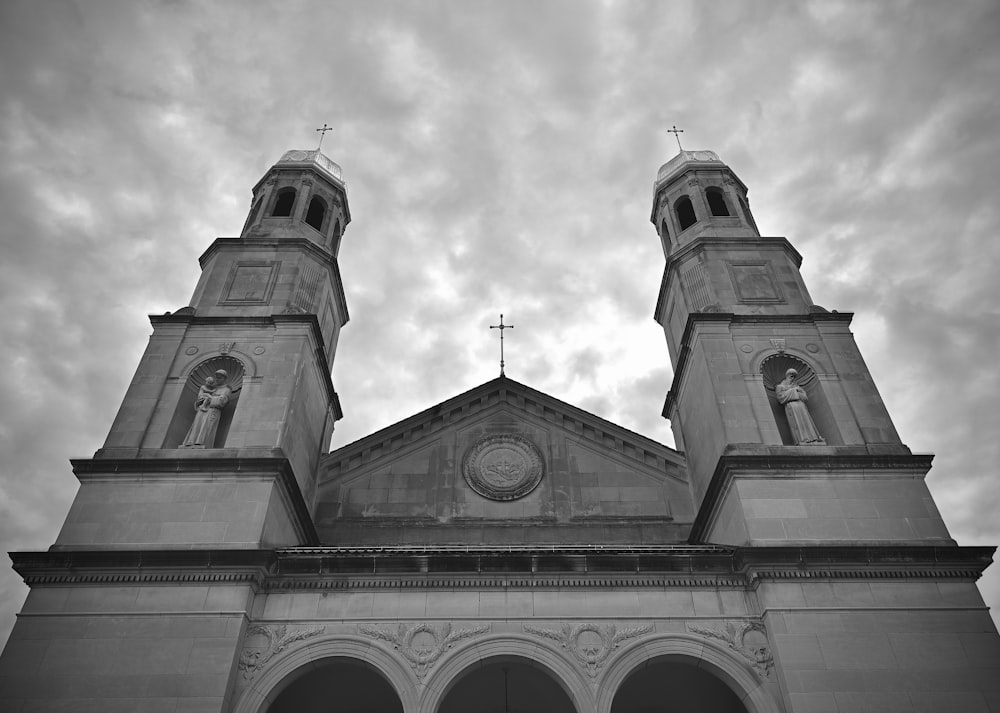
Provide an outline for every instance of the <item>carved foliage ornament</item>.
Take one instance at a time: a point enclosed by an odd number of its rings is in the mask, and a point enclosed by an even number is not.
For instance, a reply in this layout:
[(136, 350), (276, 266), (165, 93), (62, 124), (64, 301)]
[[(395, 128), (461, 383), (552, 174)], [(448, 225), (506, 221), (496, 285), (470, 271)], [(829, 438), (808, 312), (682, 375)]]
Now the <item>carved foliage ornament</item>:
[(325, 627), (316, 627), (288, 632), (288, 625), (272, 626), (255, 625), (248, 628), (244, 644), (244, 648), (239, 658), (238, 667), (242, 672), (244, 680), (252, 680), (255, 674), (261, 670), (276, 655), (283, 651), (295, 642), (324, 633)]
[(595, 678), (601, 668), (615, 649), (625, 640), (651, 632), (653, 628), (652, 624), (618, 629), (614, 624), (601, 626), (593, 623), (574, 625), (566, 624), (557, 630), (537, 627), (525, 624), (522, 629), (527, 633), (559, 642), (562, 647), (568, 650), (587, 671), (591, 678)]
[(358, 629), (360, 634), (379, 640), (387, 642), (400, 652), (411, 666), (419, 679), (423, 678), (429, 669), (443, 654), (460, 640), (488, 633), (491, 629), (491, 624), (472, 628), (452, 629), (452, 625), (448, 623), (433, 625), (429, 623), (419, 623), (412, 625), (400, 624), (396, 630), (389, 630), (366, 624), (359, 625)]
[(763, 678), (767, 678), (773, 666), (773, 658), (770, 648), (767, 644), (766, 629), (762, 623), (749, 621), (740, 622), (726, 622), (722, 628), (704, 626), (688, 623), (687, 628), (689, 632), (725, 643), (727, 647), (744, 657), (752, 668)]
[(471, 488), (486, 498), (503, 501), (516, 499), (525, 496), (535, 488), (541, 480), (544, 470), (544, 463), (541, 452), (529, 439), (517, 434), (504, 434), (483, 436), (467, 451), (463, 460), (463, 476)]

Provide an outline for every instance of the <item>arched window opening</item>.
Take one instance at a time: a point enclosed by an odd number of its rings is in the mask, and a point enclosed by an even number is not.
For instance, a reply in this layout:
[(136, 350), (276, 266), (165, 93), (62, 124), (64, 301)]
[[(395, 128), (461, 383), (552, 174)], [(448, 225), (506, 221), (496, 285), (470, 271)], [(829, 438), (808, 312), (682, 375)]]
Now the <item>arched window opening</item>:
[(687, 196), (683, 196), (675, 203), (675, 211), (679, 225), (681, 230), (684, 230), (697, 222), (696, 216), (691, 199)]
[(706, 190), (706, 195), (711, 215), (720, 217), (725, 216), (731, 216), (721, 189), (715, 187), (711, 187)]
[(661, 237), (666, 245), (670, 245), (670, 238), (667, 221), (663, 218), (661, 221)]
[(245, 368), (241, 361), (230, 356), (216, 356), (200, 363), (190, 372), (182, 390), (164, 442), (164, 448), (180, 448), (207, 449), (224, 447), (242, 387)]
[(308, 207), (305, 222), (318, 231), (321, 231), (326, 210), (324, 201), (319, 196), (314, 196), (311, 200)]
[(654, 709), (649, 702), (670, 700), (670, 710), (683, 711), (696, 711), (708, 713), (747, 713), (747, 710), (736, 693), (720, 679), (702, 667), (670, 660), (656, 660), (634, 672), (622, 683), (615, 695), (610, 713), (646, 713)]
[[(760, 367), (763, 383), (782, 442), (786, 445), (839, 445), (843, 444), (834, 416), (819, 379), (811, 366), (802, 360), (787, 354), (779, 353), (765, 358)], [(789, 369), (795, 372), (789, 380)], [(793, 391), (795, 386), (801, 391)]]
[(272, 214), (273, 217), (291, 217), (296, 195), (295, 189), (291, 188), (287, 188), (280, 191), (275, 202)]

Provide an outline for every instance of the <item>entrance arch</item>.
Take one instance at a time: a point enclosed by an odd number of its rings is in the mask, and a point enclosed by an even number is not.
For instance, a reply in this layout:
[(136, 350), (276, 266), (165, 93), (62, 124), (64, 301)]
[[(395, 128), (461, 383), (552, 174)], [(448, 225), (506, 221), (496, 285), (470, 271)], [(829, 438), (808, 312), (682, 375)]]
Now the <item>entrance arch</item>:
[(272, 692), (273, 698), (261, 713), (404, 713), (401, 700), (387, 680), (370, 666), (356, 659), (338, 657), (324, 659), (302, 667), (285, 681), (279, 692)]
[[(476, 710), (485, 713), (503, 713), (503, 669), (507, 667), (508, 707), (510, 713), (548, 713), (557, 711), (569, 713), (593, 713), (594, 709), (588, 681), (560, 652), (531, 640), (514, 635), (479, 641), (442, 661), (425, 684), (425, 691), (419, 707), (419, 713), (455, 713), (477, 687), (480, 694), (473, 705), (463, 710)], [(530, 686), (532, 695), (524, 695)]]
[[(408, 713), (417, 707), (416, 685), (411, 672), (397, 659), (365, 640), (352, 636), (345, 636), (327, 639), (315, 639), (303, 646), (276, 656), (262, 672), (253, 678), (248, 687), (238, 687), (233, 713), (270, 713), (273, 704), (288, 690), (294, 687), (301, 679), (303, 687), (313, 685), (307, 678), (314, 670), (330, 671), (329, 666), (340, 667), (339, 671), (333, 671), (334, 675), (350, 670), (379, 687), (385, 686), (399, 704), (390, 703), (392, 711)], [(321, 690), (319, 700), (326, 700), (325, 713), (331, 711), (339, 713), (342, 709), (333, 705), (338, 698), (325, 698)], [(282, 707), (295, 694), (289, 694), (282, 702)], [(368, 708), (364, 713), (378, 709)]]
[[(598, 713), (645, 713), (655, 710), (676, 713), (783, 713), (783, 708), (770, 690), (776, 686), (774, 678), (762, 678), (744, 661), (728, 650), (699, 638), (680, 633), (657, 639), (647, 640), (629, 647), (611, 664), (602, 680), (597, 709)], [(656, 702), (655, 707), (643, 702), (650, 700)], [(670, 701), (676, 702), (676, 706), (670, 708)]]

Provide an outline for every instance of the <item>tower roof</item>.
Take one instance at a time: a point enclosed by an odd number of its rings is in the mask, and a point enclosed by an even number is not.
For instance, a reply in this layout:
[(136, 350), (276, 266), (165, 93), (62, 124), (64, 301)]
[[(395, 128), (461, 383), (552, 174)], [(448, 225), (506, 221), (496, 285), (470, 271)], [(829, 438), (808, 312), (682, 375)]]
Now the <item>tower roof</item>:
[(346, 191), (346, 187), (341, 167), (318, 150), (288, 150), (275, 165), (285, 167), (290, 165), (314, 167), (319, 169)]
[(658, 172), (654, 186), (654, 190), (667, 181), (683, 173), (690, 164), (724, 165), (715, 152), (707, 150), (698, 150), (696, 151), (681, 151), (666, 163), (662, 165)]

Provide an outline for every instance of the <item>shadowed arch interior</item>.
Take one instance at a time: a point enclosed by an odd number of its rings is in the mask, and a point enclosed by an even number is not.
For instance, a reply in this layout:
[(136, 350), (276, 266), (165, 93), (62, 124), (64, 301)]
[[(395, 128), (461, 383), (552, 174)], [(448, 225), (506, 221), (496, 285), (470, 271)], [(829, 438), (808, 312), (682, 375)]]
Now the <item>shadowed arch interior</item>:
[(721, 680), (705, 669), (685, 663), (662, 659), (653, 661), (630, 674), (616, 692), (610, 713), (748, 713), (737, 694)]
[(318, 661), (291, 674), (292, 680), (261, 713), (373, 713), (403, 713), (402, 703), (390, 684), (378, 673), (364, 663), (347, 658), (332, 658)]
[(525, 659), (517, 658), (500, 658), (489, 660), (468, 669), (450, 689), (438, 709), (438, 713), (530, 713), (576, 713), (573, 703), (560, 685), (544, 668)]

